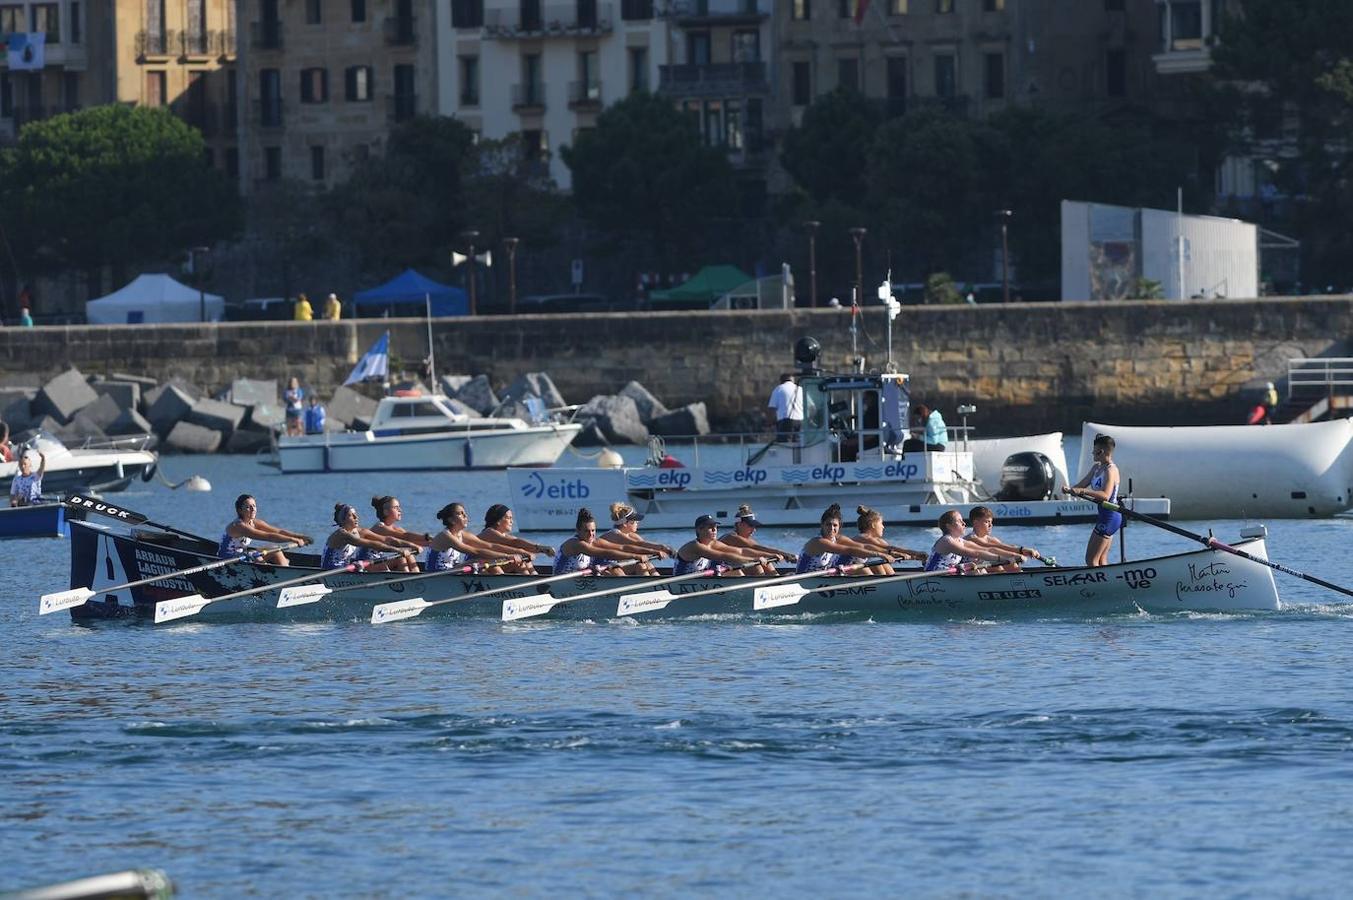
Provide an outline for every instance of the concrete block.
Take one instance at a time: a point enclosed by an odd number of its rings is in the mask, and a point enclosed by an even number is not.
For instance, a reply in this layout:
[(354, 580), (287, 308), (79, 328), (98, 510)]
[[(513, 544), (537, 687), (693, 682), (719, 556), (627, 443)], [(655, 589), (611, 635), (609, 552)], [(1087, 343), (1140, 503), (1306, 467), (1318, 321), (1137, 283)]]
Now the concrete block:
[(34, 417), (31, 410), (31, 401), (36, 394), (36, 390), (20, 389), (0, 390), (0, 419), (9, 424), (12, 434), (30, 427)]
[(254, 454), (259, 451), (270, 447), (270, 435), (267, 431), (250, 428), (240, 428), (233, 431), (226, 440), (222, 452), (240, 454)]
[(108, 436), (99, 424), (81, 410), (72, 418), (71, 422), (61, 427), (56, 435), (69, 447), (74, 448), (82, 446), (87, 443), (92, 444), (106, 442)]
[(528, 396), (535, 396), (541, 398), (549, 409), (566, 405), (562, 396), (547, 373), (533, 372), (518, 376), (502, 395), (502, 401), (515, 400), (519, 401)]
[(178, 421), (171, 429), (164, 441), (164, 449), (169, 452), (192, 453), (214, 453), (223, 443), (223, 436), (220, 431), (183, 421)]
[(260, 404), (278, 405), (280, 397), (277, 380), (257, 380), (241, 378), (233, 380), (229, 392), (229, 402), (241, 406), (250, 407)]
[(471, 381), (472, 377), (468, 375), (456, 375), (446, 374), (439, 377), (439, 385), (442, 392), (449, 397), (455, 397), (458, 392), (463, 386)]
[(507, 419), (515, 418), (530, 422), (530, 412), (523, 403), (515, 399), (510, 399), (501, 403), (491, 414), (491, 418)]
[(220, 431), (225, 439), (243, 422), (247, 411), (243, 407), (230, 403), (207, 399), (201, 399), (196, 402), (183, 421)]
[(47, 382), (39, 391), (32, 404), (34, 415), (49, 415), (60, 423), (65, 424), (71, 422), (77, 412), (98, 400), (98, 396), (78, 370), (71, 368)]
[(650, 421), (647, 425), (653, 434), (664, 436), (677, 436), (706, 435), (710, 433), (706, 405), (702, 402), (697, 402), (669, 412)]
[(160, 399), (167, 388), (172, 387), (180, 393), (186, 400), (188, 407), (202, 396), (202, 392), (193, 384), (183, 379), (175, 377), (166, 382), (148, 390), (143, 389), (141, 411), (154, 421), (151, 411)]
[(154, 428), (147, 419), (134, 409), (122, 410), (118, 418), (103, 428), (108, 435), (154, 435)]
[(610, 443), (622, 443), (645, 444), (649, 435), (648, 429), (641, 420), (636, 403), (631, 397), (615, 395), (597, 395), (590, 399), (578, 412), (577, 419), (592, 419), (604, 436)]
[(646, 424), (657, 418), (667, 414), (668, 410), (663, 403), (659, 400), (640, 383), (632, 380), (626, 384), (619, 393), (619, 396), (626, 396), (634, 400), (641, 420)]
[(126, 383), (134, 383), (138, 385), (141, 392), (143, 393), (152, 389), (159, 385), (156, 379), (150, 377), (114, 372), (105, 380)]
[(463, 415), (476, 418), (482, 416), (478, 411), (466, 404), (452, 397), (445, 397), (443, 401), (452, 412)]
[(97, 401), (84, 408), (77, 415), (105, 432), (112, 423), (118, 419), (124, 409), (111, 394), (102, 394)]
[(332, 398), (326, 406), (326, 421), (336, 421), (346, 427), (351, 427), (354, 420), (359, 418), (365, 421), (368, 427), (376, 412), (377, 402), (346, 386), (341, 386), (336, 389)]
[(248, 414), (245, 420), (245, 425), (264, 430), (283, 427), (285, 421), (285, 409), (276, 403), (258, 403), (248, 408)]
[(97, 395), (111, 397), (121, 409), (139, 410), (142, 390), (140, 383), (135, 382), (104, 380), (97, 380), (90, 383)]
[(148, 393), (145, 398), (151, 405), (146, 411), (146, 416), (158, 434), (167, 435), (192, 409), (196, 399), (175, 384), (165, 384)]
[(573, 446), (584, 447), (609, 446), (609, 442), (604, 435), (594, 420), (588, 420), (582, 423), (582, 429), (577, 435), (572, 443)]
[(499, 400), (486, 376), (481, 374), (476, 376), (460, 388), (455, 398), (475, 410), (482, 415), (487, 415), (499, 405)]
[(358, 415), (350, 422), (349, 427), (352, 431), (370, 431), (373, 419), (374, 418)]

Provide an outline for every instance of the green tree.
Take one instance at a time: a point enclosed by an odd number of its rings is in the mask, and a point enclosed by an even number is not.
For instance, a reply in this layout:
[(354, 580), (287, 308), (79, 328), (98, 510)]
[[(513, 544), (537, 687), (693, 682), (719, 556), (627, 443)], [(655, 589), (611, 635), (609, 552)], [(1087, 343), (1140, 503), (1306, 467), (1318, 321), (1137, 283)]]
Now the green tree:
[(678, 111), (667, 99), (645, 93), (635, 93), (599, 114), (596, 127), (581, 132), (573, 145), (563, 147), (560, 154), (572, 173), (574, 203), (579, 214), (609, 238), (613, 246), (629, 244), (639, 265), (655, 264), (666, 272), (687, 266), (706, 248), (703, 225), (711, 219), (735, 212), (736, 192), (731, 168), (722, 149), (704, 146), (693, 118)]
[(780, 162), (817, 207), (834, 201), (855, 208), (863, 207), (869, 188), (867, 165), (869, 151), (883, 118), (878, 104), (853, 91), (838, 89), (815, 99), (805, 111), (801, 126), (789, 130), (784, 139)]
[[(103, 265), (136, 265), (178, 256), (185, 248), (232, 236), (240, 227), (240, 206), (232, 185), (221, 173), (206, 166), (202, 135), (164, 109), (110, 105), (95, 107), (31, 123), (21, 130), (16, 146), (0, 154), (0, 220), (31, 268), (45, 270), (73, 267), (95, 274)], [(96, 276), (89, 288), (96, 293), (100, 287)]]

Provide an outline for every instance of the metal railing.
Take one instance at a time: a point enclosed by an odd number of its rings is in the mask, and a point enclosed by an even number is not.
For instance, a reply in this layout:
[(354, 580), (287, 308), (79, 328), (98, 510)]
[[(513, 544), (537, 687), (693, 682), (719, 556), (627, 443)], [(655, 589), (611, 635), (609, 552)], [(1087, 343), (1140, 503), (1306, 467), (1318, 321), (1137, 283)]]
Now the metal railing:
[(511, 39), (610, 33), (613, 29), (614, 23), (611, 3), (584, 3), (525, 5), (518, 9), (485, 10), (483, 34), (485, 38)]
[(688, 18), (718, 16), (740, 17), (749, 16), (769, 16), (770, 0), (667, 0), (665, 8), (667, 15), (679, 18)]
[(666, 65), (659, 67), (661, 89), (689, 88), (703, 85), (710, 86), (745, 88), (751, 87), (764, 88), (767, 84), (765, 62), (744, 62), (739, 63), (690, 64)]
[(512, 105), (514, 109), (533, 108), (543, 109), (546, 105), (544, 82), (533, 83), (529, 82), (512, 85)]
[(143, 30), (138, 32), (135, 38), (135, 47), (138, 57), (155, 56), (167, 56), (171, 53), (170, 49), (173, 32), (163, 30), (157, 31)]
[(602, 102), (602, 86), (598, 80), (589, 80), (587, 81), (574, 81), (569, 83), (569, 103), (571, 107), (601, 106)]
[(1287, 389), (1287, 398), (1292, 399), (1300, 393), (1305, 399), (1317, 394), (1328, 395), (1353, 392), (1353, 358), (1294, 358), (1288, 360)]
[(212, 54), (213, 45), (211, 32), (204, 32), (179, 31), (176, 35), (179, 56), (207, 56)]

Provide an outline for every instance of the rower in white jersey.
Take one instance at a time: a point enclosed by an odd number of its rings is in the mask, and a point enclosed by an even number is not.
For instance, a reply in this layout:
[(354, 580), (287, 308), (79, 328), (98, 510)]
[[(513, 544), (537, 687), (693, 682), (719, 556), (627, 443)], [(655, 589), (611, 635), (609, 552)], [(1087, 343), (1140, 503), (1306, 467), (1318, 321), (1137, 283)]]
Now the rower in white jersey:
[[(244, 554), (253, 540), (262, 540), (278, 542), (292, 542), (304, 545), (313, 543), (313, 537), (273, 526), (257, 517), (258, 505), (254, 495), (242, 494), (236, 498), (235, 507), (237, 518), (225, 527), (218, 545), (218, 558), (234, 558)], [(282, 566), (289, 566), (289, 560), (281, 550), (265, 554), (260, 558), (261, 562)]]

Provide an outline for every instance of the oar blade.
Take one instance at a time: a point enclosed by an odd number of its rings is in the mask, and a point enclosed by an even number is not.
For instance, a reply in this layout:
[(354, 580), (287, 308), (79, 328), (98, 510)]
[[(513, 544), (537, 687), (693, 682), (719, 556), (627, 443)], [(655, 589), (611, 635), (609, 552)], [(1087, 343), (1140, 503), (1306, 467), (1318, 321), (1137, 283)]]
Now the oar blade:
[(93, 591), (82, 587), (43, 595), (40, 599), (39, 615), (44, 615), (81, 606), (97, 594)]
[(532, 597), (506, 600), (503, 604), (501, 620), (505, 622), (517, 620), (544, 615), (553, 609), (562, 600), (548, 593)]
[(420, 598), (411, 599), (375, 605), (372, 610), (371, 624), (376, 625), (417, 617), (426, 609), (434, 605)]
[(794, 605), (798, 604), (802, 597), (811, 592), (797, 584), (785, 584), (757, 588), (754, 593), (753, 602), (753, 609), (758, 611), (768, 609)]
[(195, 594), (155, 603), (154, 623), (158, 624), (194, 615), (207, 605), (212, 602), (211, 598), (205, 598), (200, 595)]
[(627, 616), (639, 613), (658, 611), (664, 609), (674, 600), (680, 596), (665, 589), (661, 590), (622, 595), (619, 601), (616, 616)]
[(331, 593), (332, 589), (323, 584), (312, 584), (285, 588), (280, 591), (277, 609), (314, 603)]

